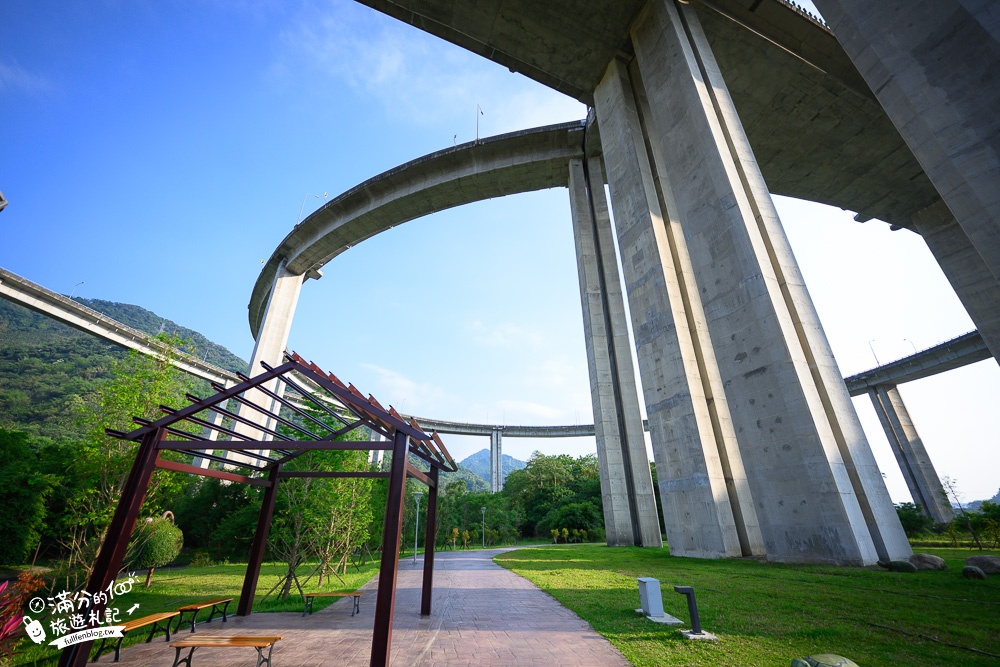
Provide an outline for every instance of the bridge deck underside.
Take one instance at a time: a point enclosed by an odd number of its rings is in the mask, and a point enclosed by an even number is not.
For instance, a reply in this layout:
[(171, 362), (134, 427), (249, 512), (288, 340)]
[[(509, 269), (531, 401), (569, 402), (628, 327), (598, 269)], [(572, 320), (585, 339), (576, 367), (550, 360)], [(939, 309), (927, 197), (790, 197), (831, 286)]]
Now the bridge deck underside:
[[(937, 193), (837, 41), (825, 28), (778, 0), (719, 0), (695, 3), (770, 191), (832, 205), (902, 226), (909, 226), (912, 214), (939, 199)], [(615, 54), (630, 58), (629, 25), (644, 3), (640, 0), (588, 3), (585, 11), (569, 0), (536, 3), (526, 0), (456, 3), (445, 0), (358, 0), (365, 4), (525, 75), (592, 106), (594, 88)]]

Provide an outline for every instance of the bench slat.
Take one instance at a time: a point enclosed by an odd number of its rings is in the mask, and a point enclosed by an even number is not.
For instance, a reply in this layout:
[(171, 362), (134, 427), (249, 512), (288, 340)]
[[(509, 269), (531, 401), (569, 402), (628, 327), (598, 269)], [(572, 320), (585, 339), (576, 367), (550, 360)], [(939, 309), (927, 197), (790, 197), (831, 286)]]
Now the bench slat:
[(230, 597), (231, 598), (220, 598), (191, 604), (178, 608), (178, 611), (192, 611), (199, 610), (222, 603), (230, 602), (234, 599)]
[(194, 637), (171, 643), (171, 647), (179, 648), (198, 647), (224, 647), (228, 646), (239, 647), (249, 647), (260, 648), (269, 647), (282, 638), (282, 636), (201, 636)]
[(152, 614), (144, 617), (129, 620), (124, 623), (123, 633), (166, 619), (179, 615), (179, 611), (173, 612), (164, 612)]

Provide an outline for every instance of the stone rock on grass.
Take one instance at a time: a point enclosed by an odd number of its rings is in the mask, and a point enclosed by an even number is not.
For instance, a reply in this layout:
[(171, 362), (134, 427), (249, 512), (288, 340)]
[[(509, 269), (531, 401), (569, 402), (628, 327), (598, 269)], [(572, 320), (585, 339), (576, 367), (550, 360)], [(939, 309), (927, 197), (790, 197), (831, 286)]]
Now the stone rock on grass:
[(966, 565), (977, 567), (987, 574), (1000, 574), (1000, 557), (996, 556), (981, 555), (979, 556), (972, 556), (965, 559)]
[(879, 561), (878, 565), (883, 568), (894, 572), (906, 572), (910, 573), (917, 572), (917, 567), (908, 561), (896, 560), (891, 561)]
[(944, 559), (936, 555), (917, 553), (910, 556), (909, 561), (912, 564), (919, 570), (947, 570), (947, 565)]
[(986, 580), (988, 577), (984, 571), (978, 567), (967, 565), (962, 569), (962, 576), (967, 579)]
[(858, 667), (858, 665), (849, 659), (839, 656), (831, 654), (818, 654), (801, 658), (796, 658), (792, 660), (791, 667)]

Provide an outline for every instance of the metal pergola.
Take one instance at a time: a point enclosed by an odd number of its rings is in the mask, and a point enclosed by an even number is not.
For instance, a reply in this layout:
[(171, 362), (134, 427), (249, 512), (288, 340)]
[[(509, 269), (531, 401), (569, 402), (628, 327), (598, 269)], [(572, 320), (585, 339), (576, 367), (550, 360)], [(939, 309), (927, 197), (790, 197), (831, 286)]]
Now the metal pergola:
[[(389, 481), (370, 665), (384, 667), (389, 660), (402, 523), (405, 478), (412, 477), (428, 485), (428, 498), (421, 605), (421, 615), (431, 614), (437, 496), (439, 473), (458, 469), (437, 433), (426, 434), (415, 420), (406, 421), (391, 406), (385, 410), (371, 394), (366, 398), (360, 391), (293, 353), (286, 355), (286, 362), (276, 368), (263, 363), (264, 372), (252, 378), (240, 374), (241, 383), (228, 388), (212, 383), (217, 393), (206, 399), (188, 394), (189, 406), (178, 409), (160, 406), (166, 416), (156, 421), (134, 418), (142, 427), (129, 433), (107, 430), (111, 436), (139, 443), (137, 454), (86, 589), (92, 593), (107, 589), (121, 570), (127, 546), (155, 469), (159, 468), (265, 487), (237, 612), (238, 616), (250, 615), (280, 480), (293, 477), (352, 477), (385, 478)], [(311, 450), (385, 450), (393, 452), (390, 471), (327, 472), (283, 471), (284, 464)], [(64, 648), (59, 667), (85, 667), (92, 641)], [(222, 464), (220, 470), (161, 458), (163, 451), (181, 452)], [(336, 439), (363, 427), (384, 437), (385, 441), (341, 441)], [(410, 463), (411, 456), (428, 464), (425, 472)], [(230, 399), (241, 405), (237, 412), (227, 409)], [(209, 419), (212, 412), (224, 419)]]

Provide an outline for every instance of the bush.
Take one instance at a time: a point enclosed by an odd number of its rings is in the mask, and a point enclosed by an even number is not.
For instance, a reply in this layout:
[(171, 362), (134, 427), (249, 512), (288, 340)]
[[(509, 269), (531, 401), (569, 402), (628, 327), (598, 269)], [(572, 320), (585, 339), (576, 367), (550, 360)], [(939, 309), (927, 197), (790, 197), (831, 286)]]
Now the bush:
[(189, 564), (190, 567), (208, 567), (216, 565), (208, 553), (204, 551), (196, 551), (194, 554), (192, 559)]
[(544, 528), (569, 528), (584, 529), (590, 531), (603, 525), (602, 510), (590, 501), (567, 503), (557, 507), (546, 514), (539, 525)]
[(179, 554), (183, 545), (183, 532), (169, 520), (165, 518), (149, 519), (136, 528), (129, 546), (128, 554), (126, 560), (130, 569), (149, 569), (146, 585), (149, 586), (153, 570), (172, 562)]
[(929, 532), (934, 525), (933, 519), (922, 512), (921, 506), (910, 502), (905, 502), (896, 505), (896, 511), (905, 533), (908, 538), (912, 538)]

